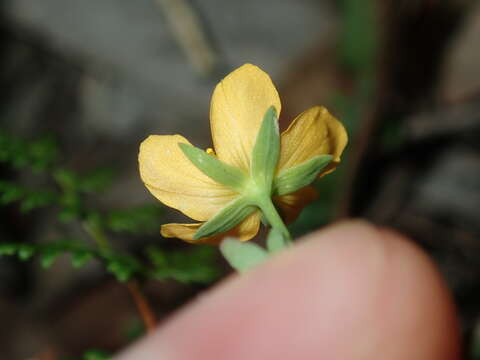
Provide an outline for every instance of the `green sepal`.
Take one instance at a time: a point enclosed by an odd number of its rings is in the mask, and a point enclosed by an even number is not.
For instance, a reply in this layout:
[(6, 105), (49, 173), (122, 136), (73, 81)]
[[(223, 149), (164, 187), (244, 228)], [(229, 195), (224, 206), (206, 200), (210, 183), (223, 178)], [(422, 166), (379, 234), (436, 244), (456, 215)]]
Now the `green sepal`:
[(280, 172), (274, 181), (273, 188), (274, 195), (285, 195), (296, 191), (312, 183), (317, 177), (321, 170), (323, 170), (331, 161), (333, 157), (332, 155), (320, 155), (314, 157), (311, 159), (291, 168), (286, 169)]
[(242, 197), (239, 197), (228, 204), (218, 213), (213, 217), (202, 225), (195, 234), (193, 238), (195, 240), (205, 237), (211, 236), (228, 231), (237, 225), (248, 216), (254, 212), (257, 208), (251, 204), (251, 202)]
[(184, 143), (179, 143), (178, 145), (188, 159), (202, 172), (213, 180), (241, 193), (247, 181), (247, 175), (239, 169), (237, 168), (222, 162), (212, 155), (208, 154), (204, 151), (191, 145)]
[(282, 250), (291, 245), (290, 241), (284, 234), (281, 230), (281, 229), (276, 228), (272, 228), (269, 233), (267, 237), (266, 245), (269, 253), (275, 253)]
[(250, 242), (242, 242), (235, 238), (225, 238), (220, 245), (220, 251), (232, 267), (238, 271), (243, 272), (263, 262), (269, 254), (257, 244)]
[(271, 191), (273, 179), (279, 159), (280, 149), (280, 138), (277, 114), (275, 109), (272, 105), (265, 113), (260, 129), (257, 135), (256, 141), (252, 151), (251, 168), (251, 175), (255, 183), (267, 192)]

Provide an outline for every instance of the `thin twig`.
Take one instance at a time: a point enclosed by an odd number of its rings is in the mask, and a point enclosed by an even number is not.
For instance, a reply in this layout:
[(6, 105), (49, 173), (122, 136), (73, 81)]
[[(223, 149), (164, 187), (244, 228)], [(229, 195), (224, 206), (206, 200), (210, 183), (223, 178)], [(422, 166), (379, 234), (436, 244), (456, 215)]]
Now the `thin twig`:
[(146, 328), (147, 333), (151, 332), (155, 329), (156, 323), (156, 318), (150, 306), (146, 297), (142, 291), (137, 281), (135, 280), (131, 280), (127, 283), (127, 287), (137, 308), (137, 309), (141, 316)]
[[(134, 278), (128, 281), (126, 285), (132, 298), (143, 321), (147, 332), (151, 332), (155, 328), (156, 322), (154, 313), (146, 297), (137, 281)], [(100, 252), (103, 253), (111, 251), (111, 246), (108, 238), (103, 229), (96, 224), (87, 221), (84, 224), (84, 229), (94, 240), (96, 242)]]

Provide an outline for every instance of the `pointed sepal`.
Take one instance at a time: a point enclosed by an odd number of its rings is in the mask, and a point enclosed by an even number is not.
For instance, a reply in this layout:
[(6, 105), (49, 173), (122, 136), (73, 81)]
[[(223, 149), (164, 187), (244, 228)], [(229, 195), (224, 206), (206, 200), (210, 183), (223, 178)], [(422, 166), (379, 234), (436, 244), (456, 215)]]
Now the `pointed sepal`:
[(271, 106), (265, 114), (252, 152), (251, 167), (251, 174), (252, 178), (256, 184), (269, 193), (272, 188), (272, 184), (279, 158), (280, 150), (280, 137), (277, 113), (275, 107)]
[(247, 217), (258, 209), (243, 197), (239, 197), (228, 204), (213, 217), (202, 225), (195, 234), (193, 238), (195, 240), (219, 234), (228, 231), (237, 225)]
[(312, 183), (316, 179), (318, 175), (332, 160), (332, 155), (318, 155), (309, 160), (291, 168), (286, 169), (280, 172), (275, 179), (273, 185), (273, 191), (274, 195), (283, 195), (292, 193)]
[(242, 191), (247, 181), (247, 176), (244, 172), (237, 168), (221, 161), (211, 152), (206, 152), (189, 144), (183, 143), (179, 143), (180, 148), (188, 159), (200, 170), (206, 175), (215, 181), (239, 192)]

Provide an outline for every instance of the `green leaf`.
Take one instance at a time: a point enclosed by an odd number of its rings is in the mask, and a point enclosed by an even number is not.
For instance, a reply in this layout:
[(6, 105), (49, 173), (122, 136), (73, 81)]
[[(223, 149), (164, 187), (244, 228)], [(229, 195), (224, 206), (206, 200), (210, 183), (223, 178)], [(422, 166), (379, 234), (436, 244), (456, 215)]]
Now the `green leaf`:
[(82, 359), (83, 360), (108, 360), (111, 358), (110, 355), (105, 352), (97, 350), (90, 350), (85, 353)]
[(234, 238), (225, 238), (220, 245), (220, 250), (225, 258), (233, 268), (240, 272), (243, 272), (252, 268), (265, 261), (268, 255), (266, 251), (256, 244), (251, 242), (242, 242)]
[(45, 169), (50, 165), (57, 160), (58, 156), (58, 146), (55, 140), (49, 136), (45, 136), (47, 137), (40, 138), (30, 142), (27, 147), (29, 155), (31, 164), (35, 170), (41, 170)]
[(35, 139), (23, 139), (0, 131), (0, 161), (10, 163), (13, 167), (18, 168), (30, 167), (34, 170), (42, 170), (53, 163), (57, 158), (58, 150), (56, 142), (49, 136)]
[(91, 171), (85, 175), (79, 180), (78, 187), (79, 190), (85, 192), (97, 192), (102, 191), (110, 187), (113, 181), (114, 172), (111, 168), (105, 167), (101, 167)]
[(61, 168), (54, 171), (53, 176), (55, 180), (64, 190), (65, 191), (71, 191), (75, 190), (78, 186), (79, 180), (76, 174), (72, 171), (68, 169), (62, 168)]
[(56, 194), (50, 191), (46, 190), (32, 190), (26, 192), (24, 199), (20, 202), (20, 208), (21, 212), (25, 213), (37, 208), (44, 207), (50, 205), (54, 202), (56, 198)]
[(158, 233), (160, 218), (164, 210), (162, 207), (155, 205), (143, 205), (125, 209), (114, 210), (108, 213), (105, 220), (105, 225), (109, 230), (120, 233), (143, 234), (151, 234)]
[(3, 204), (8, 204), (16, 201), (22, 199), (25, 194), (26, 190), (21, 186), (12, 182), (5, 181), (1, 181), (0, 184), (0, 194), (1, 192), (0, 202)]
[(225, 232), (231, 229), (237, 225), (256, 210), (256, 207), (251, 205), (251, 203), (241, 196), (228, 204), (213, 217), (202, 225), (195, 234), (193, 238), (197, 240), (201, 238), (210, 236)]
[(270, 253), (275, 253), (284, 249), (290, 245), (290, 240), (284, 236), (284, 234), (280, 229), (276, 228), (272, 228), (269, 233), (267, 239), (267, 248)]
[(72, 252), (71, 257), (72, 266), (75, 268), (79, 268), (83, 266), (90, 260), (93, 258), (93, 254), (91, 252), (79, 250), (75, 250), (77, 251)]
[(272, 105), (265, 114), (252, 152), (251, 167), (251, 175), (256, 184), (270, 193), (271, 188), (274, 175), (278, 163), (280, 151), (280, 140), (278, 120), (275, 108)]
[(237, 168), (222, 162), (215, 156), (208, 154), (202, 150), (185, 143), (178, 143), (179, 146), (185, 155), (196, 167), (213, 180), (239, 192), (242, 192), (247, 181), (247, 177), (244, 172)]
[(41, 266), (44, 268), (49, 268), (54, 262), (62, 253), (62, 250), (59, 249), (55, 247), (50, 247), (52, 248), (47, 248), (41, 253), (40, 260)]
[(217, 263), (217, 254), (216, 249), (210, 246), (198, 246), (191, 248), (187, 251), (168, 251), (154, 247), (149, 247), (146, 252), (149, 259), (154, 266), (152, 273), (153, 277), (158, 280), (173, 279), (183, 283), (210, 283), (218, 278), (221, 272)]
[(77, 210), (75, 209), (66, 208), (59, 211), (58, 216), (59, 221), (63, 223), (67, 223), (72, 221), (76, 218), (77, 218), (79, 214)]
[(107, 271), (111, 273), (116, 277), (119, 282), (127, 282), (135, 273), (139, 271), (141, 266), (134, 258), (127, 255), (112, 255), (105, 258), (107, 262)]
[(18, 251), (18, 256), (20, 260), (25, 261), (31, 258), (35, 252), (35, 247), (31, 245), (23, 244), (19, 246)]
[(59, 205), (62, 207), (59, 213), (59, 217), (60, 221), (65, 222), (69, 222), (77, 218), (82, 218), (84, 214), (82, 209), (83, 207), (82, 200), (78, 192), (70, 190), (66, 190), (59, 198)]
[(14, 243), (0, 243), (0, 255), (13, 255), (17, 253), (18, 249), (18, 245)]
[(167, 256), (165, 251), (162, 250), (155, 247), (151, 247), (147, 248), (146, 253), (148, 257), (154, 266), (159, 268), (162, 267), (168, 267), (169, 265)]
[(274, 195), (285, 195), (296, 191), (312, 183), (317, 177), (321, 170), (325, 168), (329, 164), (332, 159), (332, 155), (320, 155), (293, 167), (281, 171), (274, 181)]

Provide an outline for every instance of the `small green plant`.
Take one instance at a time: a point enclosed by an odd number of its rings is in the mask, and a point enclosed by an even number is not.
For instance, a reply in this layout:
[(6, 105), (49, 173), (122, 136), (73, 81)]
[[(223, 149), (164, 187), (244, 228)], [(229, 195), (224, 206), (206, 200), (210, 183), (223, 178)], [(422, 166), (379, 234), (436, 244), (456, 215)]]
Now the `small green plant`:
[[(154, 317), (143, 294), (139, 285), (143, 280), (150, 279), (162, 280), (172, 279), (185, 283), (210, 283), (219, 277), (220, 271), (216, 263), (216, 250), (210, 247), (198, 247), (186, 250), (165, 250), (159, 245), (147, 245), (142, 249), (134, 253), (111, 245), (118, 243), (110, 240), (116, 237), (125, 235), (141, 237), (158, 233), (160, 220), (163, 213), (163, 206), (147, 204), (118, 209), (100, 209), (95, 200), (110, 188), (115, 178), (114, 173), (111, 168), (101, 167), (81, 173), (62, 165), (59, 146), (50, 136), (33, 139), (25, 139), (0, 131), (0, 160), (9, 170), (12, 179), (21, 179), (20, 181), (4, 179), (0, 180), (0, 205), (8, 206), (22, 214), (47, 210), (54, 210), (57, 215), (57, 233), (63, 234), (58, 237), (24, 242), (19, 242), (15, 239), (3, 239), (0, 243), (0, 256), (17, 257), (21, 262), (37, 258), (42, 268), (50, 268), (60, 256), (69, 255), (73, 268), (80, 268), (92, 261), (97, 261), (104, 266), (105, 271), (113, 275), (118, 281), (126, 284), (136, 302), (141, 301), (148, 306), (137, 306), (148, 330), (154, 326)], [(91, 351), (84, 354), (81, 360), (108, 359), (104, 353)], [(70, 226), (78, 228), (79, 224), (85, 233), (79, 236), (77, 232), (69, 231)]]

